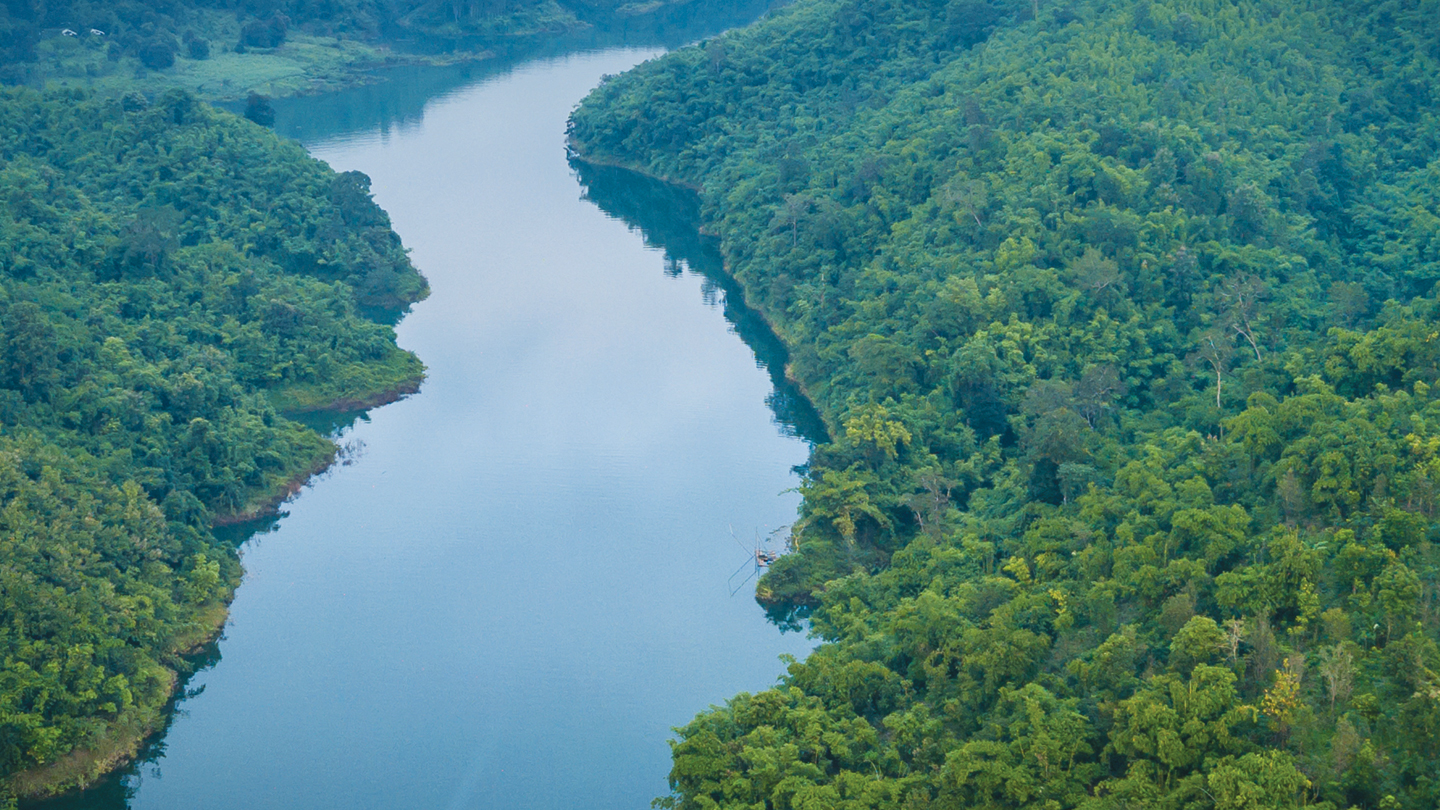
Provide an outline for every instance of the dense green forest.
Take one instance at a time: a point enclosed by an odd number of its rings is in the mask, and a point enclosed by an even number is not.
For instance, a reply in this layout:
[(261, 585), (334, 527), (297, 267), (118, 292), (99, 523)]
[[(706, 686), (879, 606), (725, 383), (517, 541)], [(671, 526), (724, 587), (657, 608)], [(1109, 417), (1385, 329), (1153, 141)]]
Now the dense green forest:
[(377, 69), (403, 65), (449, 65), (456, 62), (504, 63), (567, 41), (578, 47), (656, 38), (667, 43), (698, 19), (748, 20), (767, 0), (326, 0), (162, 0), (150, 3), (134, 0), (10, 0), (0, 4), (0, 84), (110, 92), (141, 91), (150, 98), (181, 88), (209, 101), (234, 101), (254, 93), (273, 97), (319, 94), (387, 80)]
[(418, 358), (397, 348), (386, 314), (422, 297), (427, 290), (359, 172), (336, 174), (296, 144), (177, 92), (148, 105), (138, 94), (118, 99), (11, 89), (0, 93), (0, 793), (50, 790), (96, 776), (157, 726), (188, 652), (215, 635), (241, 571), (235, 547), (217, 538), (211, 527), (262, 512), (332, 460), (336, 448), (325, 438), (280, 413), (371, 404), (414, 390), (424, 372)]
[(160, 45), (176, 55), (204, 58), (200, 50), (192, 55), (188, 43), (220, 17), (236, 19), (240, 25), (235, 40), (208, 44), (226, 47), (275, 48), (293, 33), (371, 37), (406, 31), (439, 34), (453, 34), (484, 31), (499, 33), (525, 32), (575, 23), (577, 11), (620, 6), (615, 0), (570, 0), (567, 6), (555, 0), (335, 0), (319, 3), (302, 0), (163, 0), (159, 2), (80, 0), (13, 0), (0, 7), (8, 40), (5, 55), (13, 60), (33, 57), (33, 47), (40, 38), (67, 30), (90, 36), (92, 29), (103, 33), (105, 46), (140, 56), (147, 45)]
[(674, 53), (604, 82), (572, 116), (576, 152), (701, 189), (707, 228), (719, 234), (728, 268), (790, 349), (791, 371), (832, 427), (808, 468), (794, 547), (761, 581), (762, 601), (803, 607), (824, 644), (771, 691), (737, 697), (677, 732), (669, 808), (1432, 808), (1440, 805), (1440, 573), (1435, 516), (1440, 504), (1440, 27), (1436, 0), (1165, 0), (1140, 2), (971, 0), (802, 0), (756, 25)]
[(521, 32), (575, 23), (577, 11), (621, 6), (615, 0), (571, 0), (568, 7), (553, 0), (336, 0), (320, 3), (303, 0), (163, 0), (159, 2), (80, 0), (13, 0), (0, 6), (0, 27), (5, 40), (4, 55), (8, 62), (34, 58), (34, 48), (39, 39), (68, 29), (88, 39), (93, 34), (110, 50), (141, 56), (147, 46), (164, 48), (173, 56), (205, 58), (209, 50), (189, 43), (215, 25), (216, 17), (232, 18), (240, 24), (234, 41), (206, 42), (207, 46), (263, 48), (279, 47), (293, 33), (371, 37), (407, 30), (433, 34), (489, 31), (498, 33)]
[(733, 7), (734, 0), (362, 0), (162, 0), (153, 3), (134, 0), (8, 0), (0, 5), (0, 83), (37, 85), (63, 83), (111, 90), (128, 85), (152, 90), (180, 86), (211, 98), (232, 98), (254, 89), (286, 94), (311, 92), (373, 80), (365, 71), (374, 66), (435, 57), (437, 49), (479, 57), (563, 33), (650, 19), (691, 6)]

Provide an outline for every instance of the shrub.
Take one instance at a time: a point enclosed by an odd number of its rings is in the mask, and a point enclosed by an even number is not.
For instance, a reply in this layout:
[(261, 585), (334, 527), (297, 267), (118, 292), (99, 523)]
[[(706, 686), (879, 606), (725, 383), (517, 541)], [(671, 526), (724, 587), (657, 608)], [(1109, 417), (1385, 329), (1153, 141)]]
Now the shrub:
[(174, 65), (175, 59), (175, 48), (173, 43), (160, 39), (149, 41), (142, 45), (139, 51), (139, 57), (142, 64), (149, 68), (157, 70), (166, 69)]

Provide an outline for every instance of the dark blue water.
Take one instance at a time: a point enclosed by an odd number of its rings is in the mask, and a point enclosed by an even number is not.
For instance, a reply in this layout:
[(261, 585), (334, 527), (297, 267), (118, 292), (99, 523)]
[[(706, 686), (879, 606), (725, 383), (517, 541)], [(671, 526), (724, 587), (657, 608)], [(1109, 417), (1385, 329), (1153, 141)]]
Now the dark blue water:
[[(768, 624), (745, 581), (753, 541), (795, 519), (794, 466), (805, 462), (813, 416), (774, 380), (725, 315), (725, 288), (686, 263), (704, 263), (705, 245), (685, 238), (682, 204), (638, 182), (633, 195), (615, 175), (582, 183), (563, 150), (564, 119), (589, 88), (652, 54), (642, 50), (614, 50), (532, 62), (452, 89), (400, 128), (371, 127), (308, 144), (338, 170), (362, 169), (434, 290), (399, 326), (400, 343), (426, 361), (431, 374), (419, 395), (372, 412), (342, 433), (353, 458), (302, 492), (276, 527), (244, 547), (245, 576), (215, 665), (198, 676), (152, 760), (67, 805), (148, 808), (643, 808), (666, 791), (669, 729), (739, 691), (765, 689), (783, 671), (782, 654), (804, 656), (811, 643)], [(730, 317), (753, 335), (757, 327), (731, 300)], [(663, 225), (641, 232), (648, 215)]]

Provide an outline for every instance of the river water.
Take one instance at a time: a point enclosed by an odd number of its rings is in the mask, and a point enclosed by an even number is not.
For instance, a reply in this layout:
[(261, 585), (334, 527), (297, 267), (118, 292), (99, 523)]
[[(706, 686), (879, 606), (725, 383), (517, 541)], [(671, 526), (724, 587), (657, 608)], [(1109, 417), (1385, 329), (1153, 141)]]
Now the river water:
[[(403, 121), (356, 111), (341, 98), (282, 108), (282, 119), (312, 124), (311, 151), (338, 170), (363, 170), (434, 291), (398, 327), (400, 343), (426, 361), (430, 375), (420, 394), (369, 413), (340, 432), (351, 456), (286, 506), (287, 515), (243, 547), (246, 574), (213, 665), (193, 678), (171, 726), (144, 762), (84, 794), (45, 804), (50, 808), (463, 808), (640, 810), (666, 791), (669, 729), (738, 692), (764, 689), (783, 671), (782, 653), (803, 657), (812, 644), (799, 633), (781, 633), (754, 603), (751, 554), (755, 539), (795, 519), (794, 467), (806, 461), (814, 416), (774, 379), (777, 348), (714, 276), (714, 251), (695, 236), (686, 197), (621, 173), (587, 170), (583, 179), (567, 161), (563, 139), (567, 113), (603, 75), (621, 72), (656, 52), (623, 48), (527, 61), (487, 77), (456, 80)], [(316, 120), (330, 104), (361, 124)]]

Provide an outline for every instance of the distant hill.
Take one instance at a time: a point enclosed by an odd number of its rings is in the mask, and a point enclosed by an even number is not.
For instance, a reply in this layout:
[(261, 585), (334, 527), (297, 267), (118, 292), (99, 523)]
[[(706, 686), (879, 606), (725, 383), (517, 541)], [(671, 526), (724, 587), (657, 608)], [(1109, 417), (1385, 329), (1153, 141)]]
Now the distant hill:
[(300, 0), (259, 0), (238, 3), (219, 0), (173, 0), (158, 2), (79, 0), (52, 3), (35, 0), (14, 0), (0, 5), (0, 83), (34, 86), (77, 86), (108, 94), (139, 90), (153, 96), (170, 89), (185, 89), (207, 99), (237, 99), (253, 91), (272, 96), (315, 93), (372, 81), (371, 68), (405, 62), (432, 62), (512, 53), (558, 36), (592, 30), (635, 30), (708, 7), (754, 6), (754, 0), (653, 0), (641, 3), (601, 0), (337, 0), (319, 4)]

